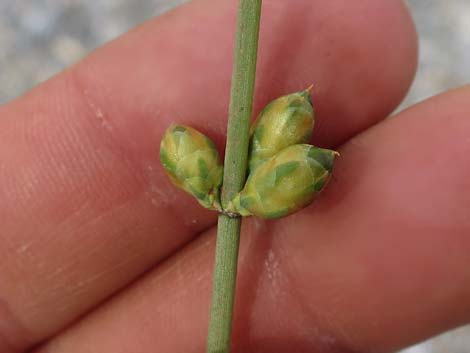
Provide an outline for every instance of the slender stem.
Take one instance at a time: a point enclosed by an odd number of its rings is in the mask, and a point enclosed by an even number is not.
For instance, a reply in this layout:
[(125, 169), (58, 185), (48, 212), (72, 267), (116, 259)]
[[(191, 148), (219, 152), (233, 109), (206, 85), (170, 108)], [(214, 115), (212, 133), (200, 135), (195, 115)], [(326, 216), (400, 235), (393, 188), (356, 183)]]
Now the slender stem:
[[(239, 0), (237, 18), (237, 26), (235, 38), (234, 64), (233, 69), (225, 158), (223, 187), (221, 200), (223, 207), (241, 190), (245, 181), (248, 152), (250, 119), (252, 112), (258, 41), (259, 27), (261, 8), (261, 0)], [(241, 218), (232, 218), (219, 213), (212, 300), (207, 346), (207, 353), (228, 353), (230, 349), (230, 342), (236, 281)]]

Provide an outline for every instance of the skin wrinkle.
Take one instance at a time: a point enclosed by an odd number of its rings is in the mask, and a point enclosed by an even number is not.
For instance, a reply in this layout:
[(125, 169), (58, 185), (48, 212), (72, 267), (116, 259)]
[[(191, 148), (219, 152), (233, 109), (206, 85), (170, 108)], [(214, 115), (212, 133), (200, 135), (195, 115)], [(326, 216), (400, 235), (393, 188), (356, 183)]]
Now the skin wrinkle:
[[(122, 237), (120, 236), (118, 237), (111, 237), (108, 239), (103, 239), (105, 240), (100, 248), (95, 247), (90, 253), (91, 254), (98, 254), (109, 247), (109, 243), (120, 239)], [(115, 212), (120, 209), (125, 210), (127, 209), (126, 205), (124, 204), (117, 208), (114, 209), (110, 212)], [(134, 228), (129, 228), (131, 229), (125, 229), (126, 232), (134, 232)], [(136, 222), (134, 226), (139, 226), (138, 222)], [(108, 215), (102, 215), (100, 219)], [(120, 227), (118, 227), (117, 230), (120, 230)], [(179, 230), (182, 231), (184, 230)]]
[[(63, 139), (60, 139), (61, 142)], [(74, 135), (76, 135), (75, 133)], [(54, 167), (53, 169), (55, 169)], [(73, 129), (72, 128), (72, 130), (73, 130)]]
[[(121, 261), (119, 266), (123, 267), (122, 266), (127, 262), (130, 262), (133, 258), (137, 258), (139, 256), (136, 252), (136, 255), (131, 258), (129, 258), (125, 261)], [(72, 294), (77, 291), (73, 288), (74, 286), (74, 284), (71, 288), (67, 289), (67, 293)], [(116, 266), (112, 266), (114, 267), (106, 271), (107, 273), (109, 273), (112, 271), (116, 271), (117, 267)], [(59, 294), (63, 292), (63, 290), (59, 290), (57, 291)], [(105, 271), (104, 271), (100, 274), (102, 275), (105, 273)], [(86, 289), (82, 287), (82, 291)], [(68, 307), (67, 305), (64, 307)], [(83, 282), (82, 285), (84, 284)]]
[[(112, 146), (114, 152), (119, 151), (122, 159), (126, 161), (130, 169), (134, 175), (142, 176), (142, 182), (147, 185), (145, 192), (151, 204), (162, 209), (166, 209), (171, 214), (173, 219), (177, 220), (179, 217), (176, 204), (170, 201), (173, 197), (174, 193), (173, 187), (165, 178), (166, 184), (170, 184), (170, 187), (164, 188), (160, 188), (163, 173), (157, 174), (158, 170), (142, 166), (136, 161), (133, 162), (130, 157), (133, 153), (123, 148), (122, 139), (119, 135), (119, 130), (115, 128), (110, 119), (108, 118), (109, 114), (96, 103), (92, 101), (90, 91), (86, 86), (87, 79), (82, 77), (78, 74), (85, 71), (69, 69), (66, 72), (78, 95), (88, 109), (91, 122), (97, 118), (100, 123), (100, 127), (105, 127), (102, 130)], [(185, 220), (184, 224), (186, 228), (187, 232), (200, 231), (197, 224), (192, 223)], [(156, 203), (153, 198), (152, 194), (157, 194), (160, 202)], [(206, 229), (214, 225), (216, 221), (215, 216), (213, 221), (204, 228)], [(160, 180), (154, 180), (153, 175), (157, 175)], [(105, 126), (102, 125), (105, 120)], [(155, 154), (157, 157), (157, 148)], [(161, 169), (161, 165), (157, 166)]]
[[(66, 133), (65, 137), (61, 136), (61, 138), (55, 139), (54, 149), (50, 148), (52, 145), (48, 142), (42, 149), (42, 158), (50, 163), (51, 160), (53, 162), (49, 170), (53, 171), (55, 177), (56, 171), (60, 171), (55, 164), (56, 160), (62, 158), (57, 158), (57, 151), (69, 151), (71, 145), (78, 145), (79, 138), (78, 140), (76, 129), (65, 129)], [(54, 187), (53, 189), (61, 188), (64, 182), (66, 189), (69, 184), (67, 179), (61, 180), (61, 183), (55, 183), (53, 178), (49, 177), (53, 174), (49, 173), (44, 177), (42, 179), (42, 186)], [(32, 136), (29, 141), (29, 145), (42, 143), (37, 139), (35, 129), (30, 130), (26, 136)], [(47, 128), (48, 130), (53, 129), (58, 130), (61, 126), (63, 121), (59, 121), (59, 125), (53, 125)], [(36, 169), (42, 170), (43, 167), (41, 161), (36, 161), (33, 163), (37, 165)], [(68, 91), (69, 87), (63, 86), (64, 91)], [(35, 121), (44, 120), (36, 117)], [(39, 126), (40, 130), (45, 128)], [(56, 110), (61, 111), (61, 109), (56, 108)], [(86, 144), (86, 140), (81, 142)], [(58, 166), (64, 166), (62, 163)], [(58, 132), (55, 133), (59, 136)]]
[[(138, 177), (137, 179), (143, 187), (148, 181), (145, 177), (145, 169), (138, 167), (138, 163), (131, 158), (129, 153), (126, 153), (126, 150), (116, 135), (115, 129), (110, 119), (105, 117), (109, 115), (101, 108), (96, 108), (98, 105), (92, 101), (87, 91), (85, 83), (82, 82), (80, 76), (80, 70), (72, 70), (70, 69), (64, 73), (64, 80), (68, 81), (73, 86), (79, 101), (79, 106), (81, 101), (82, 102), (81, 106), (86, 107), (88, 112), (85, 116), (88, 116), (88, 121), (94, 126), (99, 128), (95, 131), (100, 131), (100, 138), (98, 140), (102, 143), (107, 142), (113, 152), (113, 154), (117, 156), (119, 160), (124, 162), (130, 173)], [(100, 119), (96, 119), (96, 109), (99, 109), (100, 115)], [(104, 129), (102, 120), (106, 119), (106, 126)], [(96, 121), (100, 124), (97, 126)]]
[[(41, 159), (35, 161), (35, 166), (34, 170), (43, 178), (38, 178), (41, 182), (41, 188), (61, 192), (76, 188), (71, 178), (67, 178), (68, 170), (68, 165), (64, 162), (62, 156), (67, 155), (70, 150), (76, 152), (68, 156), (73, 158), (73, 165), (84, 168), (83, 160), (87, 160), (89, 156), (86, 151), (82, 146), (86, 146), (90, 143), (88, 137), (80, 136), (80, 127), (72, 128), (66, 128), (72, 124), (76, 125), (76, 123), (60, 121), (52, 126), (47, 126), (47, 130), (57, 137), (53, 139), (53, 144), (50, 139), (42, 147)], [(29, 145), (31, 149), (41, 144), (39, 135), (34, 127), (27, 133), (30, 138)], [(43, 161), (47, 162), (49, 172), (47, 174), (41, 173), (43, 166)], [(42, 128), (40, 122), (48, 118), (44, 116), (41, 118), (37, 118), (38, 125), (38, 129)], [(64, 113), (67, 117), (70, 113)], [(82, 188), (88, 186), (86, 183)]]
[[(50, 281), (56, 277), (60, 278), (64, 272), (65, 273), (67, 272), (66, 271), (71, 269), (75, 267), (77, 263), (77, 261), (81, 261), (82, 259), (79, 260), (67, 262), (60, 266), (56, 268), (51, 272), (47, 272), (46, 275), (49, 280)], [(56, 235), (52, 234), (49, 235), (49, 239), (60, 237), (62, 233), (66, 233), (68, 232), (62, 228), (64, 227), (60, 227), (55, 233), (56, 233)], [(79, 228), (84, 228), (89, 225), (89, 223), (85, 225), (83, 225)], [(92, 252), (96, 252), (96, 248), (94, 248)], [(38, 262), (38, 267), (41, 267), (39, 263)], [(41, 297), (38, 295), (41, 293), (38, 293), (37, 297)], [(38, 305), (32, 303), (33, 306)], [(19, 262), (20, 266), (21, 262)], [(49, 286), (49, 290), (51, 289)], [(64, 222), (67, 223), (67, 221)], [(35, 261), (35, 259), (32, 260)], [(105, 247), (104, 245), (103, 248)]]
[[(51, 236), (55, 235), (60, 236), (60, 234), (65, 234), (71, 231), (70, 224), (74, 224), (79, 220), (85, 218), (87, 212), (90, 207), (90, 202), (87, 201), (83, 203), (76, 209), (66, 218), (60, 222), (53, 226), (55, 232), (52, 232), (52, 229), (47, 232)], [(74, 228), (78, 230), (86, 225), (86, 222), (79, 227), (80, 228)]]
[[(122, 261), (112, 268), (107, 271), (104, 271), (94, 277), (93, 280), (97, 280), (102, 277), (107, 273), (119, 270), (122, 267), (127, 263), (140, 256), (141, 255), (136, 253), (127, 259)], [(134, 283), (141, 280), (146, 277), (148, 277), (147, 274), (152, 268), (150, 269), (133, 280), (124, 287), (119, 290), (115, 293), (110, 296), (112, 298), (117, 297), (126, 287), (130, 286)], [(44, 353), (51, 353), (60, 350), (60, 344), (48, 346), (47, 344), (44, 348)], [(94, 344), (89, 344), (88, 348), (82, 347), (83, 348), (82, 352), (87, 352), (94, 353)], [(167, 273), (162, 273), (163, 276), (171, 275), (174, 270), (172, 266)], [(80, 291), (80, 288), (76, 288), (68, 289), (69, 293)], [(83, 313), (75, 322), (79, 322), (81, 318), (86, 317), (87, 313)], [(93, 308), (97, 307), (106, 300), (104, 298), (102, 301), (95, 304)], [(27, 352), (33, 352), (38, 347), (33, 347)], [(90, 280), (85, 282), (91, 282)], [(83, 288), (83, 284), (81, 287)]]
[[(91, 220), (91, 223), (95, 222), (95, 223), (104, 217), (106, 213), (111, 212), (109, 211), (102, 214), (93, 220)], [(81, 226), (80, 227), (80, 228), (84, 228), (85, 226), (83, 225)], [(67, 223), (67, 220), (65, 220), (64, 223)], [(112, 210), (114, 211), (117, 209), (115, 208)], [(64, 270), (64, 268), (61, 269)]]
[[(71, 81), (82, 100), (86, 102), (85, 106), (89, 108), (89, 112), (88, 116), (96, 117), (96, 109), (99, 109), (101, 117), (106, 117), (107, 113), (100, 108), (95, 108), (98, 106), (89, 100), (89, 96), (88, 92), (80, 82), (80, 78), (76, 73), (67, 80)], [(137, 167), (135, 162), (133, 166), (129, 160), (124, 157), (124, 153), (121, 148), (119, 149), (113, 148), (113, 151), (121, 151), (121, 156), (123, 156), (127, 161), (128, 166), (133, 170), (135, 175), (140, 175), (145, 174), (145, 169), (142, 174), (142, 171)], [(106, 130), (105, 136), (106, 134), (110, 142), (113, 146), (118, 145), (117, 139), (111, 131), (112, 130), (116, 130), (112, 127), (111, 122), (107, 121), (107, 126), (108, 124), (111, 128)], [(174, 204), (163, 202), (160, 206), (164, 206), (172, 214), (174, 219), (177, 219), (177, 212)], [(173, 194), (172, 190), (167, 188), (167, 192), (161, 189), (158, 189), (158, 193), (161, 201), (162, 194), (172, 195)], [(155, 188), (159, 188), (152, 182), (150, 182), (149, 186), (150, 192), (147, 193), (155, 193)], [(192, 223), (188, 230), (190, 231), (194, 226)], [(70, 70), (69, 73), (75, 72), (76, 71)], [(102, 218), (104, 215), (102, 213)]]
[(66, 288), (66, 292), (71, 293), (85, 292), (89, 291), (90, 284), (98, 281), (102, 278), (111, 273), (119, 270), (127, 264), (133, 261), (141, 255), (137, 253), (133, 253), (133, 254), (125, 258), (114, 264), (110, 267), (106, 269), (96, 273), (88, 278), (72, 284), (72, 285)]
[[(116, 210), (124, 209), (128, 206), (127, 202), (114, 208), (88, 221), (77, 228), (74, 229), (75, 234), (76, 233), (83, 229), (93, 226), (93, 224), (99, 223), (99, 221), (106, 217), (111, 213), (118, 211)], [(60, 275), (67, 272), (67, 270), (73, 269), (79, 262), (84, 261), (84, 257), (80, 257), (61, 266), (48, 275), (48, 278), (51, 279)], [(114, 237), (108, 238), (110, 239), (105, 238), (100, 246), (95, 247), (90, 249), (90, 251), (86, 254), (89, 256), (96, 255), (107, 248), (110, 241), (115, 241)], [(62, 231), (57, 231), (56, 237), (61, 235)], [(103, 273), (112, 272), (108, 269), (101, 272)], [(86, 283), (91, 281), (85, 280), (79, 283)], [(132, 256), (133, 259), (138, 256)], [(89, 278), (93, 278), (96, 274), (92, 276)], [(117, 267), (120, 263), (116, 264)]]
[[(8, 303), (0, 299), (0, 332), (6, 337), (20, 337), (22, 332), (28, 332), (25, 325), (21, 323), (17, 316), (13, 311), (8, 308)], [(7, 283), (10, 281), (19, 284), (18, 275), (19, 270), (23, 267), (24, 259), (26, 257), (33, 259), (33, 257), (27, 252), (23, 252), (20, 256), (16, 256), (13, 258), (16, 271), (6, 271), (6, 275), (3, 279)], [(29, 281), (18, 286), (17, 297), (31, 296), (32, 293), (34, 297), (40, 296), (40, 291)], [(32, 316), (34, 312), (34, 303), (25, 300), (23, 303), (23, 307), (29, 307)], [(9, 243), (11, 246), (15, 246), (8, 237), (4, 237), (1, 242), (1, 244)], [(42, 265), (38, 262), (37, 267), (38, 268)], [(0, 287), (0, 293), (5, 291)], [(3, 319), (2, 315), (6, 317), (8, 319)], [(7, 263), (5, 257), (4, 259), (5, 263)], [(13, 250), (11, 253), (16, 254)], [(29, 337), (29, 334), (24, 336)], [(3, 273), (6, 270), (2, 270)], [(19, 339), (18, 342), (22, 342)]]
[[(100, 214), (93, 218), (89, 219), (78, 227), (74, 227), (74, 228), (67, 231), (66, 225), (69, 223), (76, 223), (76, 220), (72, 218), (74, 215), (63, 223), (65, 225), (59, 229), (55, 232), (51, 234), (51, 237), (60, 237), (62, 233), (70, 233), (72, 230), (76, 238), (76, 234), (80, 234), (82, 230), (86, 232), (88, 230), (86, 229), (103, 222), (100, 221), (121, 210), (126, 210), (129, 205), (127, 205), (135, 200), (130, 200), (123, 203)], [(119, 238), (113, 237), (103, 238), (102, 246), (96, 246), (90, 250), (89, 255), (94, 254), (98, 254), (102, 250), (108, 247), (109, 242), (113, 242)], [(69, 267), (73, 267), (75, 265), (70, 263)], [(88, 206), (85, 203), (84, 207)], [(81, 261), (81, 258), (76, 261)]]

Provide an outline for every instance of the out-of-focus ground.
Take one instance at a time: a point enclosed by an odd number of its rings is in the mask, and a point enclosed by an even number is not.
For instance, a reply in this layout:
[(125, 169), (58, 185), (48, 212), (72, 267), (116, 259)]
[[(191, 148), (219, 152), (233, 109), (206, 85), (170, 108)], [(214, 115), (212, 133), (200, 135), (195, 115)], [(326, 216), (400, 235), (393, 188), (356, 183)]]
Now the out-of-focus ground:
[(408, 106), (450, 88), (470, 83), (470, 0), (407, 0), (418, 30), (420, 52), (418, 72), (409, 93), (402, 106)]
[[(22, 0), (18, 1), (0, 0), (0, 104), (21, 94), (40, 82), (80, 59), (93, 49), (110, 40), (147, 19), (163, 12), (185, 0), (81, 0)], [(416, 79), (407, 97), (401, 106), (403, 108), (450, 88), (470, 82), (470, 0), (409, 0), (408, 2), (418, 29), (420, 49), (419, 67)], [(470, 327), (464, 327), (403, 351), (402, 353), (470, 353)]]

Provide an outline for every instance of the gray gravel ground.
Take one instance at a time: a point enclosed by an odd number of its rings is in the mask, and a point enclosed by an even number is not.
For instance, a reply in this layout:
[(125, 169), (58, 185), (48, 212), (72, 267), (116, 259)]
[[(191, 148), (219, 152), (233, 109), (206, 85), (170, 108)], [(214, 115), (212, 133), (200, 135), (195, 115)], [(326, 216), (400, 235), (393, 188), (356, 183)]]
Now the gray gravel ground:
[[(184, 0), (82, 0), (20, 0), (16, 1), (0, 0), (0, 104), (21, 94), (33, 86), (80, 59), (93, 49), (149, 18), (163, 12), (176, 5)], [(470, 82), (470, 0), (409, 0), (408, 2), (416, 22), (419, 34), (420, 51), (419, 68), (415, 82), (401, 108), (408, 106), (447, 89)], [(402, 353), (470, 353), (470, 327), (465, 327), (403, 351)]]
[(411, 10), (418, 30), (420, 51), (418, 72), (407, 98), (405, 99), (404, 106), (410, 105), (450, 88), (470, 83), (470, 0), (409, 0), (408, 3)]

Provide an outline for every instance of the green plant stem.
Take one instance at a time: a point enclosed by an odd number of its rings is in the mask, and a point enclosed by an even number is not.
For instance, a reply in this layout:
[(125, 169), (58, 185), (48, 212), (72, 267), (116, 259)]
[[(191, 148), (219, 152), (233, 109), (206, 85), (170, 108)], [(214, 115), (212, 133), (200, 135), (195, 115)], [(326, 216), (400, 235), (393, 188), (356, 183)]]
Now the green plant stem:
[[(250, 120), (252, 111), (257, 55), (259, 28), (261, 8), (261, 0), (239, 0), (237, 16), (237, 26), (235, 40), (234, 61), (228, 123), (223, 185), (221, 200), (223, 207), (241, 190), (245, 181), (248, 153)], [(228, 353), (230, 349), (230, 342), (237, 270), (237, 266), (241, 221), (241, 217), (231, 218), (226, 215), (220, 214), (218, 220), (217, 238), (213, 284), (213, 290), (207, 346), (207, 353)]]

